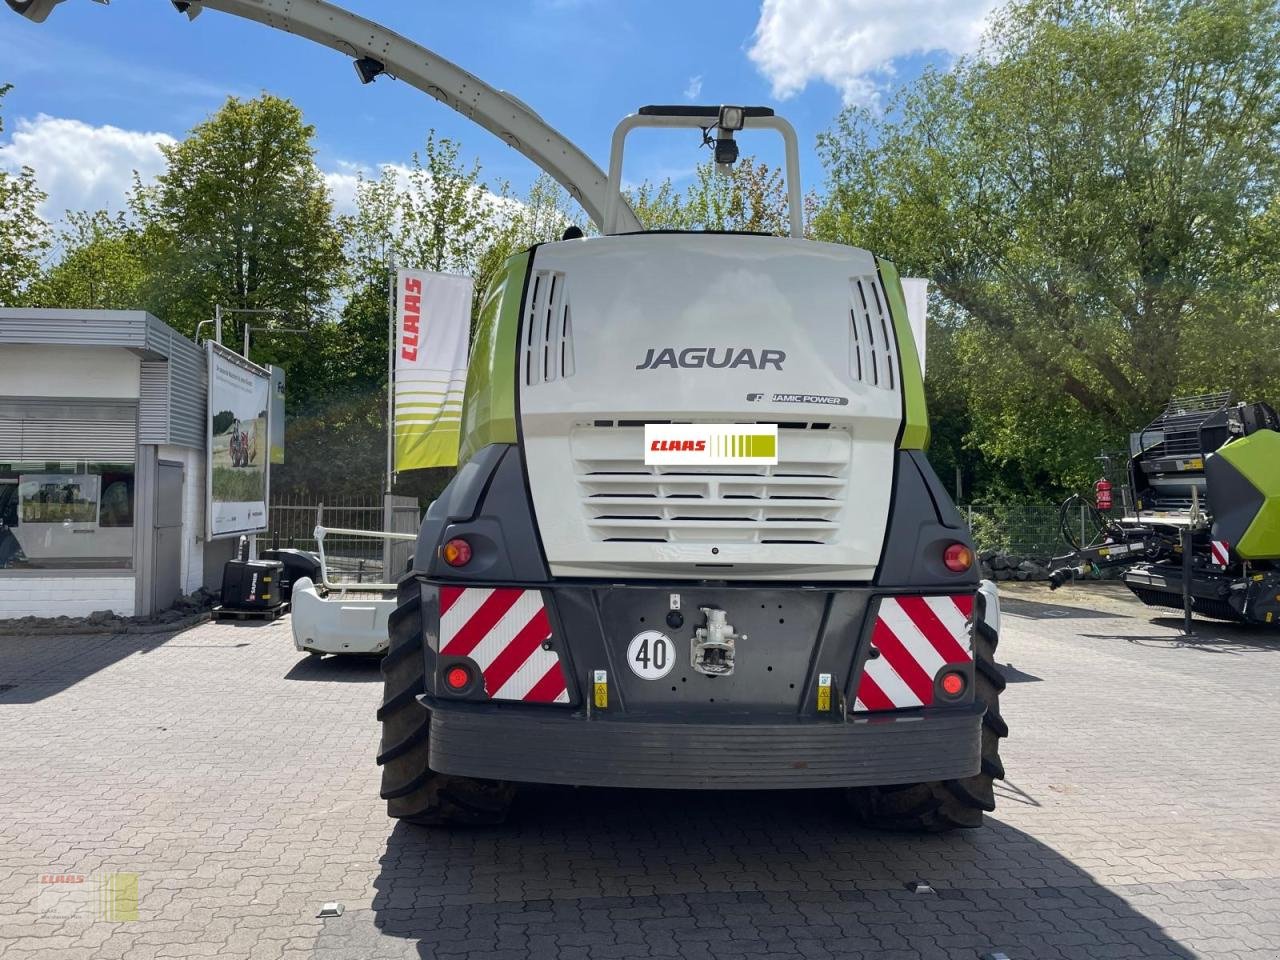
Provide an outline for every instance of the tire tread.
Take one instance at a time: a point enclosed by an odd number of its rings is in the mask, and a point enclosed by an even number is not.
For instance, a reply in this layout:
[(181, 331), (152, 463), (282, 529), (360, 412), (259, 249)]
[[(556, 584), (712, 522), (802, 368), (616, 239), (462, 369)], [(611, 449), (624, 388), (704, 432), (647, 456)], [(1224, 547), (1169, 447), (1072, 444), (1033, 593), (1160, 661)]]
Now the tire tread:
[(516, 790), (512, 784), (443, 774), (429, 769), (430, 713), (416, 698), (425, 691), (426, 667), (421, 614), (421, 587), (412, 581), (402, 587), (400, 604), (389, 620), (390, 648), (382, 663), (384, 698), (376, 714), (382, 726), (382, 745), (376, 761), (382, 766), (381, 797), (387, 801), (388, 816), (411, 823), (432, 826), (497, 824), (505, 820)]
[(1005, 779), (1005, 770), (999, 754), (999, 740), (1009, 735), (1009, 729), (1000, 712), (999, 696), (1007, 684), (993, 658), (999, 637), (984, 621), (977, 621), (973, 633), (975, 664), (975, 696), (987, 706), (981, 729), (982, 765), (978, 773), (966, 778), (902, 785), (855, 788), (847, 793), (856, 818), (872, 828), (895, 831), (934, 833), (981, 827), (984, 813), (995, 810), (994, 780)]

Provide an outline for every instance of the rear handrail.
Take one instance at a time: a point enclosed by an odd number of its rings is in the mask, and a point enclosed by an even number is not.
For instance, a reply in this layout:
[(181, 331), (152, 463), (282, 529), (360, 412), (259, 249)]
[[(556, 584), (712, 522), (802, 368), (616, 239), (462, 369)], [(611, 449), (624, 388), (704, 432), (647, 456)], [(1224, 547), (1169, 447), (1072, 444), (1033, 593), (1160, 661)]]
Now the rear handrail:
[[(636, 128), (690, 128), (708, 131), (719, 126), (719, 118), (724, 107), (683, 105), (666, 107), (656, 106), (642, 107), (637, 113), (625, 117), (616, 127), (612, 138), (603, 232), (610, 235), (633, 230), (634, 214), (622, 193), (623, 157), (627, 135)], [(731, 138), (738, 129), (764, 129), (776, 131), (783, 138), (790, 234), (794, 238), (804, 238), (802, 185), (800, 179), (798, 139), (791, 124), (768, 108), (752, 107), (734, 107), (742, 112), (741, 126), (732, 130), (719, 130), (718, 134)]]
[(396, 590), (398, 585), (393, 583), (375, 583), (341, 584), (329, 581), (328, 566), (324, 548), (324, 538), (329, 534), (352, 536), (364, 536), (388, 540), (409, 541), (417, 541), (417, 535), (413, 534), (326, 527), (318, 524), (314, 529), (313, 535), (317, 542), (317, 550), (321, 567), (321, 583), (327, 589), (341, 594), (353, 589), (387, 592)]

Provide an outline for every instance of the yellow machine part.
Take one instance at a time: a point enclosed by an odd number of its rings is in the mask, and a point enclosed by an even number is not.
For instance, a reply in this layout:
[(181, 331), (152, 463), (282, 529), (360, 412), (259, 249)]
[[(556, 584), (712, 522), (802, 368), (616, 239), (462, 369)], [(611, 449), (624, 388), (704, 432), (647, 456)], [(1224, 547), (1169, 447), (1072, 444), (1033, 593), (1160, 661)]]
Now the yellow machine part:
[(1258, 430), (1253, 434), (1225, 445), (1209, 457), (1205, 465), (1207, 496), (1214, 519), (1213, 538), (1228, 542), (1235, 553), (1245, 560), (1280, 559), (1280, 433), (1269, 430)]

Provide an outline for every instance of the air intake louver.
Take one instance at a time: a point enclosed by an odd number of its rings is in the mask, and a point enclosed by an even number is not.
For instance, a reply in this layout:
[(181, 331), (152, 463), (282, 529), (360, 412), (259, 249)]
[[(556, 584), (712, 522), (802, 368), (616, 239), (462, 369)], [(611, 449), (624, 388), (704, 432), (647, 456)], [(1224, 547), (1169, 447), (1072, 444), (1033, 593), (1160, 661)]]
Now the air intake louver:
[(824, 545), (837, 537), (849, 479), (852, 440), (848, 430), (831, 429), (828, 424), (797, 424), (783, 432), (778, 465), (646, 466), (643, 460), (643, 426), (577, 426), (570, 439), (587, 527), (593, 540), (608, 542), (652, 542), (717, 545), (732, 543)]
[(891, 391), (898, 390), (896, 341), (879, 282), (875, 277), (852, 277), (850, 282), (852, 302), (850, 311), (851, 327), (851, 344), (850, 367), (853, 379), (868, 385)]
[(538, 271), (533, 276), (527, 308), (524, 319), (522, 360), (524, 384), (529, 385), (548, 383), (574, 375), (574, 363), (571, 314), (564, 272)]

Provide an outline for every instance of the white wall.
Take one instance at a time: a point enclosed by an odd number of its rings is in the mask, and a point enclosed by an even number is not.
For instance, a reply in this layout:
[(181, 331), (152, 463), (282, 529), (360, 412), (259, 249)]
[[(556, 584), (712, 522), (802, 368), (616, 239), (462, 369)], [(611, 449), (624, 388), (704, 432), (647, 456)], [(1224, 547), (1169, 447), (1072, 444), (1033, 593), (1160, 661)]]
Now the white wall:
[(0, 350), (0, 394), (28, 398), (47, 397), (62, 398), (137, 399), (139, 395), (140, 358), (124, 348), (6, 344)]
[(84, 617), (96, 611), (110, 610), (125, 617), (135, 614), (135, 581), (132, 575), (116, 577), (76, 576), (51, 577), (11, 576), (0, 575), (0, 620), (30, 616), (45, 617), (69, 616)]
[(184, 485), (182, 519), (183, 528), (180, 590), (185, 594), (189, 594), (200, 588), (204, 582), (204, 542), (206, 479), (204, 473), (204, 452), (192, 448), (168, 445), (158, 446), (158, 459), (184, 463)]

